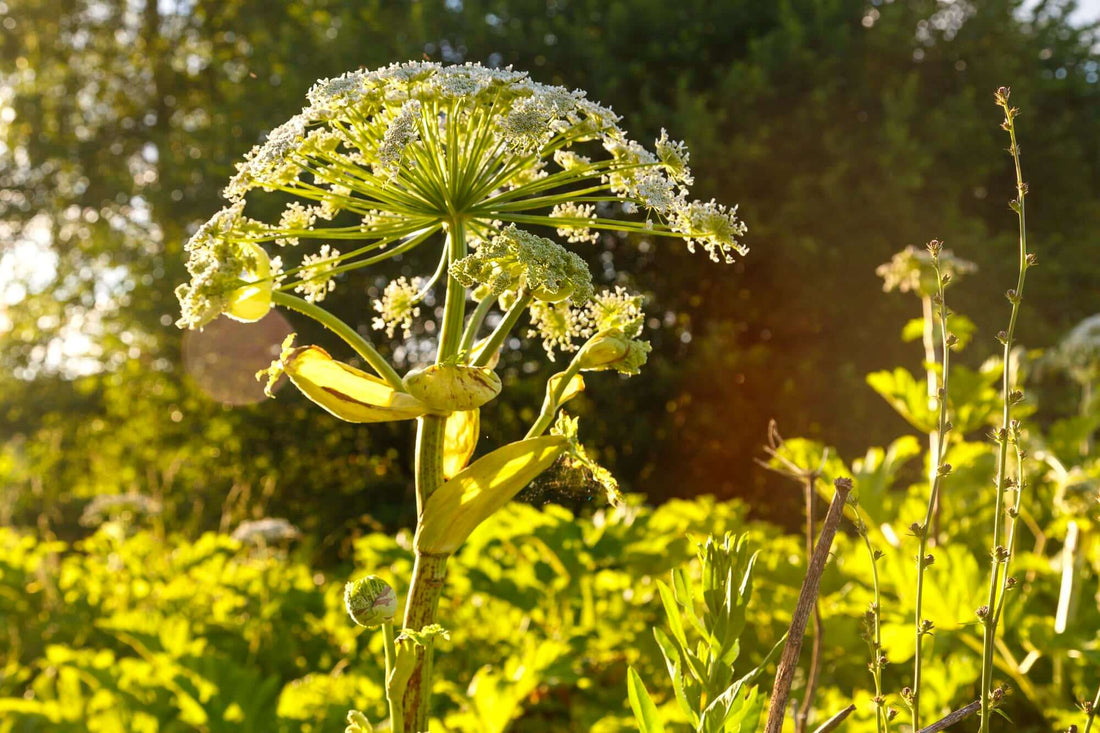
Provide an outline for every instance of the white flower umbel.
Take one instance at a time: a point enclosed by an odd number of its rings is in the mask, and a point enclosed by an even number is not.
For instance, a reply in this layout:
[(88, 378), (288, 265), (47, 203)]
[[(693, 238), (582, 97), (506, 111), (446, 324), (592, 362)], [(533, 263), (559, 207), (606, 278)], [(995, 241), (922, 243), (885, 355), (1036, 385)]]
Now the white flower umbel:
[[(223, 310), (229, 293), (240, 286), (239, 242), (299, 246), (304, 250), (300, 264), (287, 262), (282, 280), (273, 283), (276, 292), (299, 291), (316, 302), (335, 286), (331, 276), (391, 258), (432, 240), (431, 235), (460, 222), (467, 234), (489, 241), (501, 225), (553, 228), (568, 242), (597, 242), (599, 231), (621, 231), (684, 239), (690, 247), (701, 246), (713, 259), (729, 261), (746, 251), (740, 240), (746, 229), (732, 208), (689, 200), (691, 179), (686, 146), (662, 132), (653, 152), (627, 137), (615, 112), (586, 98), (584, 92), (541, 84), (514, 70), (413, 62), (370, 71), (356, 71), (315, 84), (301, 113), (271, 131), (266, 142), (251, 151), (224, 192), (232, 205), (201, 228), (188, 245), (192, 282), (180, 293), (184, 308), (181, 325), (198, 328)], [(243, 210), (253, 191), (276, 191), (293, 197), (276, 223), (260, 223), (244, 217)], [(355, 244), (320, 255), (319, 245), (351, 239)], [(624, 218), (637, 211), (643, 221)], [(602, 147), (608, 157), (594, 156)]]

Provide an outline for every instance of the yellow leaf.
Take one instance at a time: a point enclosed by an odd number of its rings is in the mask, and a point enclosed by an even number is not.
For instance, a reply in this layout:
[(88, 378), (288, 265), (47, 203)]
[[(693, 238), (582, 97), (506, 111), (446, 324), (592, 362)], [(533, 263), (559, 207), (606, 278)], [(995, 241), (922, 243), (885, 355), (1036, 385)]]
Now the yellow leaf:
[(476, 447), (478, 441), (480, 428), (479, 409), (451, 413), (446, 420), (444, 436), (444, 478), (450, 479), (465, 468)]
[(284, 372), (306, 397), (342, 420), (357, 423), (370, 423), (414, 419), (425, 414), (429, 411), (424, 404), (407, 393), (396, 391), (383, 380), (335, 360), (322, 348), (315, 346), (304, 346), (292, 351), (284, 361)]
[(415, 540), (418, 552), (433, 554), (452, 554), (479, 524), (510, 500), (531, 481), (549, 467), (568, 448), (568, 439), (558, 434), (527, 439), (506, 445), (482, 457), (432, 493), (426, 501)]

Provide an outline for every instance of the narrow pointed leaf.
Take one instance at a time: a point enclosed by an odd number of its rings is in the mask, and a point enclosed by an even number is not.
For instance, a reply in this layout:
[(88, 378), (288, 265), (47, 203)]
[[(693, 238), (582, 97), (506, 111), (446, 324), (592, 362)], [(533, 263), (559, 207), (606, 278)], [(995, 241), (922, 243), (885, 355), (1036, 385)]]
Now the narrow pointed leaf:
[(628, 671), (628, 697), (641, 733), (664, 733), (664, 727), (654, 704), (640, 677), (634, 668), (630, 667)]

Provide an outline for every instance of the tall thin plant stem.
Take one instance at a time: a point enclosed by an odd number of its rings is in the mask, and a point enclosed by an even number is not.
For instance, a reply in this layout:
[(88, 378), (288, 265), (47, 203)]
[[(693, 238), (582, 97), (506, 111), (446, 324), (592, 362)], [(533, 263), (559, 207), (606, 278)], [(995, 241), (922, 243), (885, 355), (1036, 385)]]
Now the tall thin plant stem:
[(857, 531), (862, 538), (871, 563), (873, 599), (866, 615), (868, 644), (871, 654), (871, 660), (869, 665), (875, 688), (876, 723), (877, 733), (886, 733), (889, 729), (889, 715), (885, 705), (885, 700), (882, 689), (882, 671), (886, 660), (881, 641), (881, 597), (877, 562), (881, 555), (871, 543), (867, 526), (857, 508)]
[(911, 710), (913, 730), (920, 730), (920, 701), (923, 671), (923, 639), (932, 632), (932, 622), (923, 617), (923, 605), (926, 569), (934, 561), (928, 550), (934, 515), (939, 504), (942, 483), (950, 468), (944, 461), (947, 443), (946, 434), (950, 427), (948, 420), (948, 396), (951, 336), (947, 331), (948, 311), (945, 299), (945, 287), (948, 279), (941, 270), (939, 256), (942, 246), (938, 240), (933, 240), (928, 247), (937, 282), (937, 293), (930, 299), (938, 313), (942, 351), (940, 384), (936, 392), (938, 411), (936, 438), (930, 441), (934, 451), (929, 455), (930, 473), (930, 489), (923, 524), (914, 524), (911, 529), (918, 539), (917, 566), (914, 617), (915, 649), (912, 687), (908, 700)]
[(999, 619), (999, 592), (1003, 586), (1002, 574), (1007, 575), (1007, 567), (1010, 551), (1004, 544), (1005, 494), (1009, 484), (1007, 470), (1013, 405), (1022, 396), (1012, 390), (1011, 356), (1027, 269), (1034, 261), (1027, 249), (1025, 205), (1027, 187), (1023, 179), (1014, 121), (1018, 113), (1017, 109), (1009, 106), (1009, 89), (1001, 87), (994, 97), (1006, 116), (1002, 126), (1007, 132), (1010, 140), (1009, 152), (1013, 159), (1015, 171), (1017, 195), (1011, 206), (1017, 214), (1019, 227), (1018, 250), (1018, 281), (1015, 289), (1006, 293), (1011, 306), (1008, 329), (998, 334), (1003, 344), (1002, 407), (1002, 424), (996, 435), (999, 447), (997, 467), (993, 543), (991, 554), (991, 568), (987, 603), (978, 612), (984, 626), (982, 670), (980, 693), (981, 712), (980, 733), (988, 733), (993, 702), (993, 677), (997, 627)]

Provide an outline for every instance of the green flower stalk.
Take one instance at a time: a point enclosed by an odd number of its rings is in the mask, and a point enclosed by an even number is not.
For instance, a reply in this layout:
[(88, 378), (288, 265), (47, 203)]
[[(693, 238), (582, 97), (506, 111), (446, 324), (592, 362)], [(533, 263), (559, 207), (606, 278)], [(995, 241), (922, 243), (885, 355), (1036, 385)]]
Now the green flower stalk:
[[(678, 240), (720, 262), (748, 252), (740, 240), (747, 230), (732, 207), (690, 199), (689, 151), (663, 131), (651, 151), (628, 137), (615, 113), (579, 92), (535, 82), (521, 71), (408, 62), (320, 81), (309, 91), (306, 109), (275, 129), (247, 155), (223, 193), (229, 204), (198, 229), (186, 246), (190, 281), (178, 287), (182, 328), (200, 328), (222, 314), (250, 322), (281, 306), (312, 319), (338, 334), (374, 373), (366, 373), (314, 346), (289, 347), (266, 373), (271, 380), (285, 372), (302, 393), (339, 419), (364, 422), (416, 419), (417, 552), (400, 635), (385, 623), (390, 729), (406, 733), (427, 730), (436, 617), (450, 555), (477, 526), (556, 460), (581, 472), (617, 498), (617, 482), (579, 445), (576, 422), (559, 411), (586, 386), (580, 371), (639, 372), (650, 347), (642, 338), (642, 298), (619, 288), (597, 292), (584, 257), (609, 232)], [(503, 349), (522, 334), (541, 342), (551, 362), (559, 352), (574, 355), (568, 367), (550, 379), (542, 409), (526, 438), (499, 447), (474, 460), (482, 406), (506, 387), (493, 371)], [(420, 277), (392, 279), (373, 301), (372, 330), (388, 338), (437, 337), (436, 358), (402, 377), (373, 342), (319, 304), (355, 272), (425, 247), (432, 249), (433, 271)], [(252, 218), (252, 203), (270, 192), (287, 202), (272, 222)], [(430, 296), (443, 305), (439, 318), (422, 306)], [(358, 713), (348, 725), (368, 726)]]
[[(980, 733), (988, 733), (991, 713), (996, 701), (993, 688), (993, 676), (996, 634), (1005, 595), (1009, 585), (1008, 563), (1012, 554), (1004, 539), (1005, 525), (1005, 498), (1010, 485), (1008, 474), (1008, 448), (1014, 437), (1018, 446), (1019, 424), (1012, 419), (1012, 407), (1022, 399), (1022, 394), (1012, 388), (1011, 360), (1017, 322), (1027, 270), (1035, 264), (1035, 256), (1027, 251), (1025, 201), (1028, 190), (1022, 175), (1015, 125), (1018, 109), (1009, 105), (1009, 89), (1001, 86), (995, 94), (995, 100), (1006, 116), (1001, 126), (1009, 134), (1010, 144), (1009, 150), (1014, 162), (1017, 195), (1010, 205), (1017, 215), (1019, 228), (1018, 251), (1018, 278), (1016, 287), (1005, 294), (1011, 306), (1008, 328), (998, 336), (1003, 345), (1002, 408), (1002, 423), (996, 434), (998, 453), (993, 541), (991, 551), (991, 568), (987, 603), (977, 611), (984, 628), (982, 671), (980, 693), (981, 714)], [(1013, 509), (1013, 537), (1019, 500)]]
[(930, 490), (923, 524), (914, 524), (911, 529), (918, 539), (918, 551), (916, 555), (916, 577), (914, 622), (915, 644), (913, 682), (907, 701), (911, 709), (913, 731), (920, 731), (920, 702), (923, 672), (923, 641), (933, 630), (933, 622), (923, 617), (923, 598), (925, 573), (935, 559), (928, 552), (928, 544), (944, 478), (950, 473), (951, 465), (944, 463), (947, 444), (946, 436), (950, 426), (948, 419), (948, 400), (950, 353), (953, 337), (948, 331), (948, 311), (945, 299), (945, 289), (951, 274), (941, 269), (942, 242), (933, 239), (926, 247), (937, 285), (931, 300), (938, 311), (942, 353), (941, 369), (942, 373), (936, 392), (938, 408), (937, 429), (929, 458), (931, 469)]

